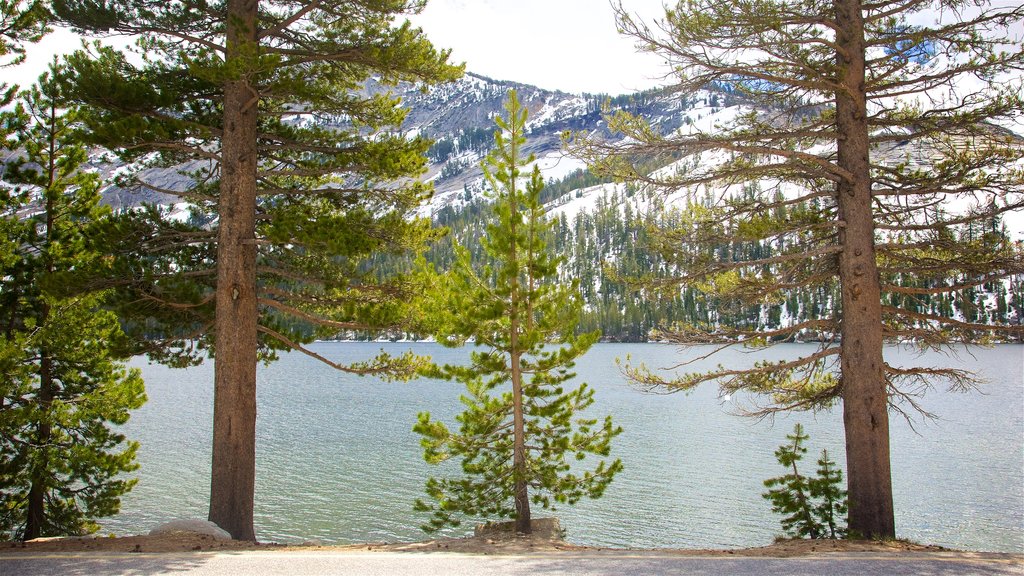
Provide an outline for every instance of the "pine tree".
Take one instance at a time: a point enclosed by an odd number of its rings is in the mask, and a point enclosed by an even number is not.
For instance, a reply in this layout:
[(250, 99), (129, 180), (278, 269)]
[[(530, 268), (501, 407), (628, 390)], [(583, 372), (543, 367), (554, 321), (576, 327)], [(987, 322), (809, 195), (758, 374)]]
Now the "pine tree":
[(134, 461), (137, 445), (111, 426), (125, 424), (131, 411), (146, 400), (139, 371), (126, 369), (113, 355), (118, 342), (124, 338), (116, 317), (102, 308), (102, 295), (66, 293), (69, 278), (104, 256), (88, 249), (87, 237), (109, 210), (100, 206), (99, 177), (83, 169), (87, 151), (76, 135), (77, 112), (63, 109), (61, 95), (50, 75), (44, 75), (37, 86), (23, 94), (16, 109), (5, 114), (4, 122), (15, 129), (7, 147), (14, 150), (17, 158), (3, 168), (3, 245), (0, 254), (0, 412), (0, 534), (28, 540), (42, 536), (80, 535), (99, 529), (93, 519), (117, 513), (121, 496), (137, 482), (118, 475), (138, 468)]
[(814, 507), (815, 515), (827, 531), (827, 537), (834, 539), (844, 537), (846, 533), (842, 526), (848, 509), (847, 494), (841, 487), (843, 483), (843, 475), (841, 469), (837, 468), (834, 461), (830, 460), (827, 450), (823, 449), (820, 457), (817, 462), (818, 466), (817, 475), (810, 482), (810, 493), (820, 500)]
[(787, 514), (780, 522), (785, 530), (800, 537), (818, 538), (820, 534), (819, 526), (814, 517), (811, 499), (811, 479), (800, 474), (797, 465), (808, 449), (802, 445), (808, 438), (800, 424), (796, 424), (793, 433), (787, 436), (790, 444), (780, 446), (775, 452), (776, 459), (782, 466), (792, 470), (784, 476), (765, 480), (764, 485), (770, 490), (763, 496), (771, 502), (773, 512)]
[(608, 456), (612, 438), (621, 431), (607, 416), (602, 423), (578, 415), (593, 403), (593, 391), (585, 384), (566, 391), (575, 361), (598, 339), (599, 333), (574, 334), (582, 311), (577, 283), (557, 285), (559, 259), (549, 255), (544, 238), (551, 229), (539, 200), (544, 184), (537, 166), (527, 178), (520, 172), (535, 159), (522, 153), (527, 112), (518, 102), (515, 91), (510, 91), (506, 105), (507, 119), (498, 118), (494, 149), (482, 165), (494, 202), (494, 218), (482, 240), (486, 261), (474, 262), (465, 248), (459, 246), (454, 271), (444, 278), (444, 304), (436, 339), (447, 346), (459, 346), (471, 339), (485, 351), (474, 351), (469, 366), (446, 365), (433, 369), (432, 375), (464, 382), (468, 393), (461, 398), (467, 409), (458, 416), (458, 433), (422, 412), (414, 430), (423, 436), (424, 458), (434, 464), (461, 457), (464, 478), (430, 478), (426, 491), (436, 504), (417, 501), (417, 510), (434, 512), (427, 531), (460, 523), (458, 515), (515, 518), (517, 533), (531, 533), (531, 502), (550, 509), (561, 503), (574, 503), (584, 496), (599, 498), (622, 464), (600, 460), (590, 471), (574, 471), (566, 457), (585, 462), (589, 456)]
[[(958, 390), (972, 385), (971, 375), (949, 367), (889, 367), (881, 354), (885, 339), (915, 340), (927, 348), (977, 341), (979, 334), (1020, 333), (1020, 325), (972, 323), (954, 315), (926, 313), (890, 303), (887, 293), (904, 294), (912, 300), (954, 294), (1019, 273), (1024, 265), (1022, 249), (1005, 238), (990, 247), (979, 241), (951, 242), (949, 232), (1024, 207), (1021, 138), (997, 126), (1020, 118), (1024, 104), (1018, 72), (1024, 64), (1023, 44), (1009, 33), (1024, 17), (1024, 7), (981, 7), (958, 0), (863, 3), (858, 0), (696, 0), (677, 4), (655, 30), (618, 8), (619, 26), (645, 49), (665, 56), (680, 78), (674, 89), (684, 96), (727, 87), (744, 106), (737, 118), (706, 132), (696, 127), (662, 136), (643, 119), (622, 112), (609, 119), (610, 127), (628, 137), (619, 146), (581, 137), (579, 149), (601, 172), (669, 193), (681, 191), (684, 215), (679, 226), (659, 233), (653, 247), (675, 271), (674, 281), (661, 281), (650, 290), (678, 291), (693, 285), (739, 307), (780, 302), (784, 290), (821, 295), (810, 303), (825, 313), (769, 331), (728, 323), (728, 316), (708, 326), (668, 327), (660, 337), (681, 342), (763, 345), (811, 331), (821, 335), (822, 347), (793, 361), (760, 364), (748, 370), (725, 368), (669, 380), (640, 368), (633, 374), (643, 385), (681, 391), (714, 380), (729, 394), (744, 388), (767, 400), (754, 412), (825, 408), (842, 398), (846, 436), (850, 530), (867, 538), (895, 536), (889, 456), (888, 408), (916, 407), (915, 396), (939, 380)], [(723, 258), (707, 249), (739, 242), (766, 242), (773, 250), (769, 256)], [(642, 171), (632, 159), (685, 158), (680, 170)], [(779, 207), (803, 207), (783, 219), (772, 217)], [(736, 186), (760, 181), (750, 194), (735, 194)], [(897, 282), (899, 274), (921, 280), (917, 285)]]
[(808, 438), (799, 422), (787, 438), (791, 443), (779, 447), (774, 453), (779, 464), (792, 471), (783, 476), (769, 479), (763, 483), (770, 490), (762, 495), (772, 503), (772, 511), (785, 515), (781, 522), (783, 528), (791, 535), (814, 539), (827, 537), (834, 539), (846, 534), (839, 524), (847, 509), (846, 492), (841, 489), (842, 473), (828, 457), (827, 451), (823, 450), (818, 462), (817, 477), (801, 476), (797, 465), (807, 451), (803, 444)]
[[(141, 64), (110, 48), (95, 47), (70, 57), (72, 94), (88, 108), (96, 142), (118, 152), (123, 159), (177, 168), (192, 184), (186, 191), (166, 190), (141, 171), (134, 184), (149, 190), (174, 194), (194, 205), (195, 220), (205, 225), (184, 231), (160, 222), (134, 220), (130, 227), (151, 231), (139, 237), (118, 236), (147, 247), (147, 254), (123, 250), (129, 260), (153, 265), (165, 272), (111, 279), (110, 283), (153, 310), (134, 324), (185, 350), (211, 350), (216, 358), (210, 519), (239, 539), (254, 540), (253, 501), (255, 474), (256, 370), (259, 358), (272, 359), (275, 350), (294, 349), (345, 371), (408, 377), (415, 370), (412, 358), (382, 358), (362, 365), (341, 366), (305, 347), (304, 343), (344, 331), (402, 329), (413, 321), (407, 302), (418, 290), (402, 279), (377, 281), (364, 262), (376, 252), (417, 250), (432, 234), (428, 223), (411, 215), (430, 189), (411, 178), (421, 173), (429, 143), (425, 138), (406, 138), (398, 129), (405, 115), (398, 101), (386, 92), (368, 94), (362, 89), (370, 75), (384, 85), (401, 81), (430, 83), (455, 79), (461, 73), (409, 23), (393, 26), (394, 17), (423, 8), (422, 0), (304, 2), (296, 0), (222, 0), (175, 3), (122, 1), (56, 0), (52, 6), (61, 21), (85, 32), (137, 35)], [(173, 264), (178, 250), (200, 250), (207, 254), (187, 270)], [(186, 324), (175, 323), (175, 310)]]

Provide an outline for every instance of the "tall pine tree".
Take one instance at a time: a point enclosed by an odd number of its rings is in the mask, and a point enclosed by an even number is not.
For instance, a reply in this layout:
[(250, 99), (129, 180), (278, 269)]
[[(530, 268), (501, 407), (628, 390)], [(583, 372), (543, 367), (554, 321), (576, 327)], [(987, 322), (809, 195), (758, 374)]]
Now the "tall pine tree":
[(88, 237), (109, 210), (101, 207), (98, 176), (83, 169), (87, 151), (76, 136), (77, 111), (63, 109), (60, 92), (49, 75), (43, 76), (37, 86), (23, 94), (15, 110), (5, 114), (4, 122), (15, 131), (6, 145), (15, 158), (4, 167), (2, 193), (3, 236), (0, 251), (0, 461), (0, 534), (27, 540), (43, 536), (79, 535), (97, 530), (93, 519), (118, 512), (120, 497), (137, 482), (118, 475), (138, 468), (134, 461), (137, 446), (112, 426), (126, 423), (130, 411), (146, 401), (139, 371), (127, 369), (114, 356), (114, 350), (124, 337), (115, 315), (101, 308), (102, 294), (66, 294), (69, 279), (105, 256), (89, 249)]
[[(382, 358), (359, 366), (340, 366), (303, 346), (314, 338), (349, 330), (401, 327), (411, 321), (405, 303), (413, 288), (402, 280), (377, 282), (362, 263), (373, 253), (418, 248), (431, 233), (426, 222), (410, 217), (429, 189), (411, 179), (422, 171), (428, 141), (406, 137), (397, 130), (405, 116), (399, 101), (386, 93), (366, 94), (363, 83), (372, 76), (383, 83), (451, 81), (461, 73), (410, 24), (393, 25), (396, 15), (418, 11), (425, 3), (419, 0), (302, 2), (297, 0), (231, 0), (163, 2), (56, 0), (54, 10), (61, 20), (87, 33), (137, 34), (141, 63), (111, 49), (98, 47), (71, 57), (73, 94), (89, 108), (96, 140), (127, 159), (176, 168), (192, 182), (185, 191), (164, 189), (143, 171), (135, 183), (150, 190), (173, 193), (194, 204), (196, 228), (186, 232), (155, 221), (135, 223), (151, 234), (126, 238), (152, 250), (129, 259), (153, 264), (161, 273), (111, 279), (111, 284), (138, 296), (130, 301), (147, 303), (152, 311), (136, 324), (165, 341), (211, 349), (216, 357), (213, 456), (209, 518), (237, 538), (252, 540), (255, 469), (256, 368), (259, 357), (272, 358), (274, 349), (295, 349), (344, 370), (410, 375), (409, 359)], [(178, 251), (202, 249), (188, 270), (172, 264)]]
[(506, 105), (507, 119), (497, 118), (496, 145), (482, 166), (494, 203), (494, 219), (483, 238), (484, 262), (474, 262), (465, 248), (459, 247), (453, 272), (445, 277), (443, 307), (436, 339), (447, 346), (460, 346), (470, 339), (485, 351), (474, 351), (469, 366), (447, 365), (437, 368), (432, 374), (462, 382), (467, 387), (458, 433), (422, 412), (414, 430), (422, 435), (425, 460), (434, 464), (460, 457), (465, 478), (430, 478), (426, 492), (436, 503), (417, 502), (417, 509), (434, 513), (428, 530), (459, 523), (459, 515), (506, 518), (513, 516), (517, 533), (531, 533), (531, 502), (549, 509), (560, 503), (574, 503), (584, 496), (598, 498), (621, 467), (621, 461), (598, 461), (591, 471), (573, 470), (569, 461), (609, 455), (611, 439), (620, 432), (608, 416), (601, 423), (578, 415), (593, 403), (593, 391), (585, 384), (566, 391), (575, 361), (600, 337), (598, 332), (575, 335), (582, 306), (577, 284), (557, 285), (559, 259), (550, 255), (543, 239), (550, 226), (540, 202), (543, 181), (536, 165), (527, 178), (521, 171), (535, 159), (523, 154), (527, 113), (511, 90)]
[[(640, 382), (665, 389), (682, 390), (717, 380), (727, 393), (748, 389), (768, 401), (759, 411), (822, 408), (842, 398), (846, 436), (850, 532), (866, 537), (895, 536), (889, 454), (888, 406), (898, 407), (938, 380), (963, 389), (972, 376), (952, 368), (889, 366), (882, 357), (885, 339), (912, 339), (929, 348), (974, 341), (993, 331), (1020, 332), (1020, 325), (980, 324), (962, 316), (923, 312), (909, 302), (961, 292), (1019, 274), (1024, 266), (1022, 250), (1006, 238), (956, 242), (957, 230), (1024, 207), (1023, 141), (998, 125), (1019, 121), (1024, 107), (1019, 73), (1024, 65), (1022, 43), (1010, 30), (1024, 19), (1024, 8), (953, 0), (866, 1), (856, 0), (691, 0), (673, 5), (654, 30), (618, 7), (618, 25), (644, 49), (664, 56), (678, 74), (679, 97), (707, 96), (701, 90), (725, 91), (744, 105), (742, 114), (704, 131), (697, 126), (663, 135), (642, 119), (620, 112), (609, 124), (627, 137), (619, 146), (591, 140), (581, 150), (600, 170), (669, 194), (679, 191), (685, 216), (677, 227), (662, 231), (655, 248), (677, 272), (675, 280), (649, 287), (677, 291), (689, 285), (742, 305), (778, 303), (784, 291), (834, 294), (830, 315), (760, 331), (724, 323), (670, 327), (663, 336), (681, 342), (761, 344), (794, 338), (807, 330), (821, 335), (821, 347), (792, 361), (760, 364), (748, 370), (727, 368), (668, 379), (641, 369), (633, 374)], [(760, 243), (770, 252), (719, 259), (714, 247)], [(683, 158), (675, 170), (639, 170), (635, 158)], [(733, 190), (753, 181), (761, 184), (738, 195)], [(772, 216), (781, 207), (794, 208), (785, 219)]]

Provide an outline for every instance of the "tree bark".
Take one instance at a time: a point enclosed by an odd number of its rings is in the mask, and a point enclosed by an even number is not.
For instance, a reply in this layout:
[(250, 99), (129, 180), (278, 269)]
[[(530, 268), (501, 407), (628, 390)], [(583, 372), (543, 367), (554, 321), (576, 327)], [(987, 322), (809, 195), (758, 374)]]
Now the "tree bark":
[(860, 0), (835, 0), (839, 52), (837, 58), (839, 84), (843, 87), (836, 95), (837, 163), (852, 176), (840, 181), (837, 187), (838, 217), (843, 224), (838, 231), (842, 250), (839, 256), (842, 319), (841, 324), (841, 371), (849, 499), (849, 528), (851, 533), (866, 538), (894, 538), (895, 534), (891, 479), (886, 378), (884, 374), (880, 279), (876, 263), (865, 80), (865, 54), (864, 25)]
[[(513, 457), (514, 498), (516, 513), (515, 529), (517, 533), (528, 534), (532, 533), (531, 515), (528, 491), (524, 408), (520, 342), (519, 344), (521, 298), (519, 280), (517, 215), (518, 203), (515, 177), (509, 182), (510, 238), (509, 267), (513, 272), (510, 296), (510, 363), (513, 398), (513, 430), (514, 436)], [(511, 145), (511, 158), (518, 160), (518, 151), (515, 140), (518, 135), (514, 132), (510, 135)]]
[[(22, 539), (28, 541), (42, 536), (46, 518), (46, 505), (47, 479), (50, 467), (49, 456), (53, 433), (51, 424), (52, 406), (56, 393), (53, 358), (48, 348), (45, 344), (39, 351), (39, 386), (36, 397), (40, 414), (36, 423), (36, 449), (39, 455), (30, 471), (30, 483), (25, 531)], [(45, 248), (42, 253), (42, 266), (45, 274), (53, 275), (55, 268), (50, 248), (58, 241), (56, 227), (57, 207), (55, 185), (57, 178), (57, 107), (51, 104), (48, 111), (48, 147), (46, 171), (44, 240)], [(37, 326), (44, 327), (48, 324), (51, 309), (49, 303), (40, 295), (39, 315), (37, 321)]]
[[(243, 73), (225, 84), (224, 123), (219, 208), (215, 334), (215, 384), (211, 489), (209, 519), (239, 540), (255, 540), (253, 521), (255, 470), (256, 378), (258, 312), (256, 294), (256, 255), (255, 230), (257, 150), (256, 146), (258, 101), (257, 94)], [(228, 0), (226, 61), (230, 63), (254, 56), (258, 0)]]
[[(515, 532), (525, 534), (532, 534), (531, 514), (527, 478), (527, 465), (525, 441), (525, 422), (523, 406), (523, 396), (522, 373), (519, 365), (521, 357), (517, 351), (510, 355), (511, 368), (512, 372), (514, 445), (513, 459), (514, 495), (516, 514)], [(513, 343), (517, 340), (516, 331), (519, 327), (513, 321)]]
[[(42, 537), (46, 514), (45, 503), (47, 488), (46, 478), (50, 467), (48, 456), (52, 437), (52, 428), (50, 422), (52, 402), (55, 394), (53, 376), (53, 363), (49, 353), (45, 350), (40, 350), (39, 387), (37, 399), (41, 416), (36, 427), (35, 448), (41, 455), (29, 472), (31, 477), (25, 530), (22, 539), (26, 541)], [(41, 316), (44, 322), (49, 313), (45, 304)]]

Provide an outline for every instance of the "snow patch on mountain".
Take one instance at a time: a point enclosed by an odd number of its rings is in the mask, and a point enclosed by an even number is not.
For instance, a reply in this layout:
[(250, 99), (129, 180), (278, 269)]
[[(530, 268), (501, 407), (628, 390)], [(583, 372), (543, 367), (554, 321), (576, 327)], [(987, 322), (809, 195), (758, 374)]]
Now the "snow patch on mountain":
[(570, 156), (562, 150), (557, 150), (538, 158), (532, 163), (525, 167), (524, 173), (528, 173), (532, 171), (534, 166), (538, 166), (545, 181), (556, 180), (560, 180), (576, 171), (587, 167), (585, 162), (577, 158)]
[(549, 203), (547, 207), (547, 215), (550, 220), (564, 216), (570, 222), (575, 221), (580, 214), (592, 213), (596, 208), (600, 200), (610, 197), (617, 193), (620, 197), (625, 195), (625, 184), (607, 183), (577, 190)]

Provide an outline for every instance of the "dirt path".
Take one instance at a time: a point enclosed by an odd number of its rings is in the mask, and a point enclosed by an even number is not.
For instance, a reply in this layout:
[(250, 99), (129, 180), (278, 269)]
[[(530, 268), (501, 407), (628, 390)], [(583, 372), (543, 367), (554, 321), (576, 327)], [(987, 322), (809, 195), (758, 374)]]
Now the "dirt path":
[[(218, 541), (209, 536), (185, 533), (178, 533), (160, 536), (145, 536), (43, 539), (26, 543), (16, 542), (0, 543), (0, 554), (21, 554), (67, 552), (140, 552), (147, 553), (258, 550), (274, 551), (387, 552), (453, 552), (473, 554), (524, 554), (559, 551), (609, 553), (634, 552), (656, 552), (651, 550), (603, 548), (575, 545), (550, 536), (528, 537), (509, 535), (495, 535), (461, 538), (445, 538), (412, 543), (372, 543), (332, 546), (287, 545), (238, 541)], [(657, 553), (687, 556), (791, 557), (831, 552), (943, 552), (949, 549), (898, 541), (890, 542), (813, 540), (787, 540), (766, 547), (722, 550), (692, 549), (658, 549)]]

